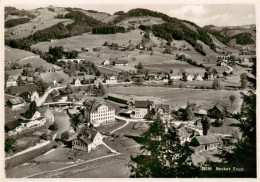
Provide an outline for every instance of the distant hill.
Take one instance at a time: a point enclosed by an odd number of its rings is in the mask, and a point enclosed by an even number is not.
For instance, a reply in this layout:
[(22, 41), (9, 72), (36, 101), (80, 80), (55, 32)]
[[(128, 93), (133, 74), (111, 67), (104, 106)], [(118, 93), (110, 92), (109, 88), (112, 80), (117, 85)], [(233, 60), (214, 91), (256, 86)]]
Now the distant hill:
[(219, 40), (227, 45), (234, 46), (238, 45), (242, 45), (255, 44), (256, 40), (256, 26), (254, 25), (235, 26), (231, 26), (219, 27), (212, 25), (208, 25), (203, 27), (203, 29), (207, 31), (213, 35)]

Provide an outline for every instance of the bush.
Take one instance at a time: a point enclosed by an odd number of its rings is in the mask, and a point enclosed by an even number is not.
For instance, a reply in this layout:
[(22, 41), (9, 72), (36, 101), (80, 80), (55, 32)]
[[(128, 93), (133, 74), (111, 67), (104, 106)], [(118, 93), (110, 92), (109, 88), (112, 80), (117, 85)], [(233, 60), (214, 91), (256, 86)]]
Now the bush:
[(216, 119), (214, 123), (212, 124), (216, 127), (219, 127), (223, 125), (224, 121), (225, 120)]
[(57, 131), (58, 130), (58, 126), (56, 122), (53, 123), (53, 124), (49, 126), (49, 129), (53, 131)]

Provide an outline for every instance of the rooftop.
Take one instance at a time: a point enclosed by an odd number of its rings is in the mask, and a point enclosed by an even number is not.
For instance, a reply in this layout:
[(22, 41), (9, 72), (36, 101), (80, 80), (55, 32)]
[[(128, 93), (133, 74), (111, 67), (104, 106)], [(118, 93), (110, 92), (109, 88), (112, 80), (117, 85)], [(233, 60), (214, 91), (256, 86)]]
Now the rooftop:
[(200, 145), (211, 144), (215, 143), (219, 143), (219, 141), (217, 137), (213, 136), (197, 136), (196, 138)]
[(135, 107), (138, 108), (146, 108), (150, 105), (153, 104), (153, 101), (146, 100), (148, 101), (135, 101)]

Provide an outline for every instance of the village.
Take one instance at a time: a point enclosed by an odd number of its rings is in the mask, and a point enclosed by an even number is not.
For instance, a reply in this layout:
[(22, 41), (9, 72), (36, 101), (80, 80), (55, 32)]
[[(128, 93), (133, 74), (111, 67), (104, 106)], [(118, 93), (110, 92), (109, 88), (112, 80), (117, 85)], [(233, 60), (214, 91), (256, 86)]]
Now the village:
[[(103, 177), (99, 170), (103, 170), (105, 177), (130, 177), (129, 163), (132, 156), (145, 155), (150, 155), (150, 151), (143, 149), (140, 140), (153, 122), (162, 121), (165, 133), (171, 130), (177, 130), (178, 140), (182, 146), (187, 146), (192, 153), (190, 157), (192, 165), (202, 168), (209, 167), (209, 162), (222, 162), (219, 156), (223, 151), (231, 152), (243, 135), (235, 125), (239, 122), (239, 115), (242, 103), (240, 92), (246, 92), (248, 85), (246, 77), (251, 75), (250, 70), (256, 55), (256, 49), (249, 44), (241, 46), (227, 46), (212, 38), (217, 46), (215, 51), (211, 50), (205, 43), (200, 42), (207, 54), (203, 55), (188, 43), (177, 39), (170, 42), (155, 36), (153, 33), (141, 30), (138, 24), (126, 33), (118, 33), (112, 38), (108, 35), (103, 35), (99, 40), (94, 32), (67, 38), (57, 39), (52, 39), (34, 44), (31, 52), (14, 48), (9, 45), (5, 46), (5, 148), (6, 176), (12, 178), (57, 177)], [(151, 22), (140, 18), (140, 20), (124, 22), (119, 25), (125, 26), (142, 22)], [(44, 15), (50, 13), (44, 8), (35, 11)], [(7, 36), (18, 36), (18, 33), (10, 33), (11, 29), (6, 29)], [(56, 12), (54, 17), (64, 11), (54, 8)], [(161, 141), (160, 136), (152, 140)]]

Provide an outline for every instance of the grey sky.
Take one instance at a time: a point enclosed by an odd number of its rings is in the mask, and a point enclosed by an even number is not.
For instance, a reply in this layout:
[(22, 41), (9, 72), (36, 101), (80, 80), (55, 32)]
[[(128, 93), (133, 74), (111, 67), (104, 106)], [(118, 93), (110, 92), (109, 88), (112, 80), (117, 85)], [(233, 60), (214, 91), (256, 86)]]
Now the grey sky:
[[(112, 14), (115, 12), (120, 10), (127, 11), (134, 8), (144, 8), (161, 12), (177, 18), (184, 19), (194, 22), (199, 25), (202, 26), (211, 24), (219, 26), (231, 26), (238, 25), (255, 24), (255, 8), (254, 4), (174, 4), (170, 3), (162, 4), (155, 3), (145, 4), (138, 3), (138, 1), (136, 0), (135, 4), (117, 3), (117, 4), (112, 0), (105, 2), (111, 4), (106, 4), (93, 0), (89, 0), (87, 4), (85, 0), (45, 0), (35, 3), (35, 0), (6, 0), (5, 6), (14, 6), (20, 9), (31, 9), (39, 7), (44, 7), (50, 5), (58, 6), (63, 7), (78, 7), (84, 9), (91, 10), (89, 9), (105, 12)], [(133, 0), (128, 2), (133, 2)]]

